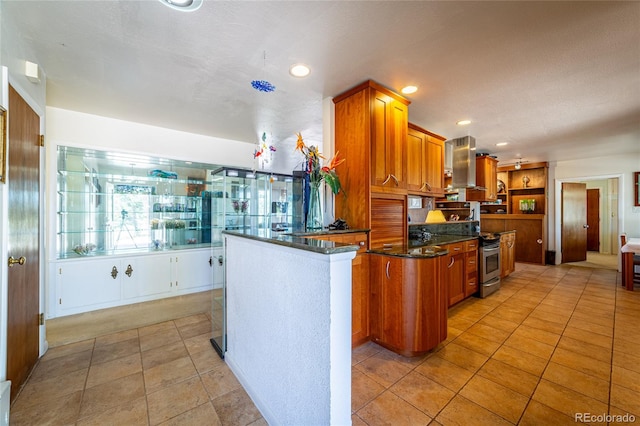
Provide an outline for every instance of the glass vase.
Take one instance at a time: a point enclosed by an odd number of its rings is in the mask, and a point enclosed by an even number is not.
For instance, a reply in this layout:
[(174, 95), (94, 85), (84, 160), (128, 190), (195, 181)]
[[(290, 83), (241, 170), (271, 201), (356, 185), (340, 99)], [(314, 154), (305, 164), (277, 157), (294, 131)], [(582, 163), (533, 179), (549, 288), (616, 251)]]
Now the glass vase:
[(320, 182), (310, 182), (310, 186), (309, 203), (307, 215), (306, 220), (306, 231), (319, 231), (323, 229), (323, 218), (321, 205), (320, 200)]

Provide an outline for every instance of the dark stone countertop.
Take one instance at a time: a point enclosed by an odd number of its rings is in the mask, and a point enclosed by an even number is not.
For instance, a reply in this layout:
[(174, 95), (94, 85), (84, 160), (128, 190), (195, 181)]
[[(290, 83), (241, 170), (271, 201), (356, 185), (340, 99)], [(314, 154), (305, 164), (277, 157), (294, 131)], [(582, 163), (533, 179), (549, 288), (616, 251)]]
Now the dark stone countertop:
[(448, 250), (443, 245), (462, 242), (479, 238), (474, 235), (433, 235), (429, 240), (410, 240), (408, 245), (395, 245), (387, 247), (374, 248), (368, 251), (370, 253), (387, 255), (399, 257), (419, 258), (422, 257), (436, 257), (448, 254)]
[[(359, 250), (361, 246), (302, 237), (300, 234), (284, 234), (280, 232), (268, 230), (255, 230), (235, 231), (225, 230), (222, 234), (230, 235), (283, 246), (328, 255)], [(306, 236), (319, 235), (327, 234), (327, 232), (320, 232), (316, 233), (305, 233)]]

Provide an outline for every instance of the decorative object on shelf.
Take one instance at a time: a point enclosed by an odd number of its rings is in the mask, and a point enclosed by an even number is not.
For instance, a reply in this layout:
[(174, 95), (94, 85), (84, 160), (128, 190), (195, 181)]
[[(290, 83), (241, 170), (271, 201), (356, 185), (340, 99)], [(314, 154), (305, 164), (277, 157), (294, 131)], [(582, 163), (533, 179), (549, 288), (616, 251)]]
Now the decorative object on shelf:
[(76, 245), (73, 249), (74, 252), (79, 255), (84, 256), (88, 255), (96, 249), (96, 245), (92, 243), (86, 243), (88, 244), (80, 245)]
[(164, 248), (164, 243), (162, 240), (158, 239), (154, 239), (153, 241), (152, 239), (152, 245), (155, 250), (160, 250)]
[(535, 206), (536, 202), (535, 199), (521, 199), (519, 202), (519, 209), (524, 213), (533, 213), (535, 210)]
[(338, 218), (331, 224), (327, 227), (331, 230), (348, 230), (349, 226), (345, 220), (341, 218)]
[(148, 175), (152, 177), (159, 177), (169, 179), (176, 179), (178, 178), (178, 174), (174, 172), (169, 171), (165, 171), (158, 169), (148, 170)]
[(527, 188), (529, 183), (530, 183), (530, 179), (526, 174), (522, 179), (524, 189), (525, 188)]
[(436, 223), (443, 223), (447, 222), (442, 211), (440, 210), (432, 210), (430, 211), (429, 211), (426, 218), (425, 223), (431, 224)]
[(320, 203), (320, 186), (322, 182), (326, 183), (330, 188), (334, 195), (339, 193), (341, 189), (341, 184), (335, 168), (344, 162), (346, 159), (339, 159), (339, 152), (337, 152), (328, 165), (321, 166), (320, 159), (325, 159), (314, 145), (306, 146), (301, 133), (297, 133), (297, 141), (295, 150), (299, 151), (305, 156), (304, 167), (305, 171), (309, 180), (309, 201), (307, 213), (306, 230), (312, 230), (323, 229), (322, 209)]
[(249, 200), (233, 200), (232, 202), (232, 206), (234, 210), (235, 213), (239, 213), (246, 214), (248, 210)]
[(502, 180), (498, 179), (497, 182), (497, 187), (498, 193), (506, 193), (506, 186), (504, 182)]

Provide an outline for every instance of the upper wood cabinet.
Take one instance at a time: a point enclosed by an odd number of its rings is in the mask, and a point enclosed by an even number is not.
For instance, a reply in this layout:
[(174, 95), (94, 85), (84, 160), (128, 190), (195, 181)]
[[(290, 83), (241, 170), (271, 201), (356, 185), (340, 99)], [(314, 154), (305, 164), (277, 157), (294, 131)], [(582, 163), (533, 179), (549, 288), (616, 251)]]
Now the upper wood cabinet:
[(371, 149), (371, 156), (372, 172), (371, 181), (372, 185), (383, 191), (406, 188), (405, 166), (406, 150), (406, 131), (408, 123), (408, 110), (407, 105), (402, 99), (398, 99), (388, 94), (375, 90), (372, 97), (373, 107)]
[(497, 165), (498, 161), (492, 157), (488, 156), (476, 157), (476, 186), (481, 188), (479, 189), (472, 189), (467, 191), (467, 200), (472, 201), (496, 201), (498, 197), (497, 178)]
[[(345, 219), (351, 228), (373, 229), (371, 221), (372, 209), (372, 192), (393, 197), (405, 197), (407, 192), (405, 174), (406, 146), (409, 100), (372, 81), (367, 81), (334, 98), (335, 108), (335, 149), (347, 161), (338, 167), (337, 171), (346, 196), (335, 196), (335, 216)], [(406, 223), (406, 213), (404, 217), (393, 217), (394, 222)]]
[(407, 158), (406, 165), (406, 187), (408, 191), (413, 194), (443, 197), (444, 193), (444, 138), (421, 128), (409, 122), (406, 145)]

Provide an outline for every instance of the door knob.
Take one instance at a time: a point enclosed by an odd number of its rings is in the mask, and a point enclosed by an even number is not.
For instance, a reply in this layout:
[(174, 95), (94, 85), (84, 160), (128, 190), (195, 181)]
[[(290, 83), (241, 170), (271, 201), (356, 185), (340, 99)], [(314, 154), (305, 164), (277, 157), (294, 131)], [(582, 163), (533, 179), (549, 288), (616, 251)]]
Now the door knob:
[(582, 226), (584, 227), (582, 228), (588, 229), (589, 227), (590, 226), (586, 224)]
[(126, 275), (130, 277), (131, 277), (132, 273), (133, 273), (133, 269), (131, 265), (129, 264), (125, 272)]
[(8, 267), (12, 267), (16, 264), (23, 265), (26, 263), (26, 257), (22, 256), (21, 257), (17, 259), (12, 256), (11, 255), (8, 259)]

